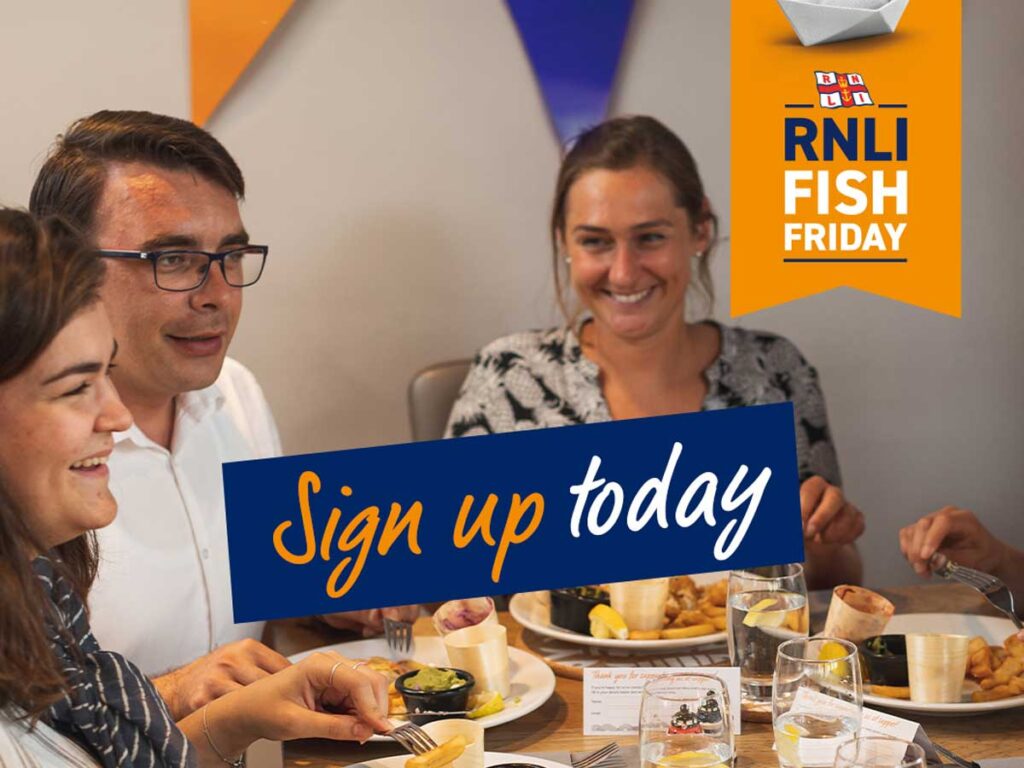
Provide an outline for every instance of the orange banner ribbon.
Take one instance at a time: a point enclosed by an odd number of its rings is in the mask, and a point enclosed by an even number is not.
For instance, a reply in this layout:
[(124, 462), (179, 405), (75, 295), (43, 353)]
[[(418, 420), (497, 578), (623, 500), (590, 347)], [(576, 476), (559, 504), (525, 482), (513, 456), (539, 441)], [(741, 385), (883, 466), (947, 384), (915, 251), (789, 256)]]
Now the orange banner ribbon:
[[(774, 0), (742, 0), (732, 5), (732, 199), (731, 314), (741, 315), (839, 287), (851, 287), (954, 316), (961, 315), (961, 0), (858, 0), (849, 5), (801, 3), (799, 16)], [(901, 18), (891, 12), (896, 3), (907, 6)], [(828, 34), (828, 42), (804, 45), (799, 40), (815, 41)], [(850, 39), (867, 28), (871, 35)]]
[(190, 11), (192, 121), (199, 125), (204, 125), (239, 78), (291, 7), (293, 0), (190, 0)]

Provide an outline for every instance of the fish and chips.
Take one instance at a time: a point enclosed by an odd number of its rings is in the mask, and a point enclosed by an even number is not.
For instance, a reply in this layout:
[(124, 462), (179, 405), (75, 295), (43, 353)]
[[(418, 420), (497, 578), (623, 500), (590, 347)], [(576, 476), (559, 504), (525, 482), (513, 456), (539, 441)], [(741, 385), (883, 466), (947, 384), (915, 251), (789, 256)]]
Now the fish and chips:
[(1024, 645), (1015, 634), (1007, 638), (1002, 646), (989, 646), (982, 637), (972, 637), (968, 647), (968, 677), (977, 681), (980, 689), (972, 693), (972, 701), (977, 702), (994, 701), (1024, 694)]

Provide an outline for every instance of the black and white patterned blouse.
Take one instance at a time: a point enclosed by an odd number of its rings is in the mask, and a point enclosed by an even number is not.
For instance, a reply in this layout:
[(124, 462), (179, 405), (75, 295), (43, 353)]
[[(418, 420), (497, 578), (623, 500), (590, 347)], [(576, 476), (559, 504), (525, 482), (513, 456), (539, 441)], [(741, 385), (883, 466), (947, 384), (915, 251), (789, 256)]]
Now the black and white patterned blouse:
[[(576, 333), (570, 328), (563, 327), (550, 330), (518, 333), (493, 341), (478, 353), (448, 420), (447, 438), (608, 421), (612, 418), (601, 389), (599, 366), (584, 356)], [(838, 463), (828, 426), (825, 404), (816, 373), (790, 341), (774, 334), (720, 325), (721, 353), (704, 372), (709, 387), (701, 410), (709, 410), (790, 401), (794, 404), (800, 480), (818, 474), (834, 486), (842, 483)]]
[(158, 768), (190, 768), (197, 765), (197, 758), (188, 741), (172, 719), (163, 700), (147, 677), (134, 665), (119, 654), (101, 650), (89, 627), (85, 605), (69, 584), (54, 568), (49, 557), (39, 556), (33, 562), (33, 568), (50, 598), (47, 614), (47, 632), (51, 648), (59, 661), (68, 684), (68, 693), (43, 712), (42, 720), (55, 730), (87, 748), (103, 767)]

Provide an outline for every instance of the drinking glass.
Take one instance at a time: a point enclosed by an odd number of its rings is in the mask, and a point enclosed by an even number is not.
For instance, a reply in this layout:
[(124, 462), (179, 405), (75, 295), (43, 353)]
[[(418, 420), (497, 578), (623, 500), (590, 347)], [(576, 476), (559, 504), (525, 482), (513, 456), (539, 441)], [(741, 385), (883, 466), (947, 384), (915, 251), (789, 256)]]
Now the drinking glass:
[(707, 674), (687, 673), (665, 676), (652, 680), (645, 685), (642, 695), (640, 717), (640, 743), (642, 768), (726, 768), (731, 765), (734, 748), (727, 688), (719, 678)]
[(802, 564), (789, 564), (731, 572), (729, 579), (727, 624), (729, 653), (732, 665), (740, 668), (741, 682), (741, 710), (743, 719), (767, 722), (771, 720), (772, 682), (777, 651), (780, 644), (790, 639), (808, 636), (809, 614), (807, 604), (807, 591)]
[(775, 739), (780, 765), (784, 768), (832, 768), (840, 745), (855, 736), (860, 728), (863, 704), (862, 682), (857, 647), (849, 641), (825, 637), (791, 639), (779, 646), (773, 682), (773, 720)]
[(890, 737), (878, 736), (863, 736), (841, 745), (835, 759), (834, 768), (926, 768), (926, 758), (923, 748), (915, 744)]

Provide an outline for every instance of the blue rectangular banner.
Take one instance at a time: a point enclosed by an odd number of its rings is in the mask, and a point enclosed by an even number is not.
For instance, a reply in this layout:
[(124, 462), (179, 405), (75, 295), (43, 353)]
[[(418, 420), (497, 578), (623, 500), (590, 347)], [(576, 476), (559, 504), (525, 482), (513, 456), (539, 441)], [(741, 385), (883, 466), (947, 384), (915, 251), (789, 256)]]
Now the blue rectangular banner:
[(350, 450), (225, 464), (224, 473), (234, 618), (241, 622), (516, 592), (802, 561), (804, 556), (792, 404), (778, 404), (441, 441)]

